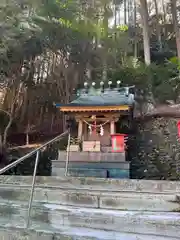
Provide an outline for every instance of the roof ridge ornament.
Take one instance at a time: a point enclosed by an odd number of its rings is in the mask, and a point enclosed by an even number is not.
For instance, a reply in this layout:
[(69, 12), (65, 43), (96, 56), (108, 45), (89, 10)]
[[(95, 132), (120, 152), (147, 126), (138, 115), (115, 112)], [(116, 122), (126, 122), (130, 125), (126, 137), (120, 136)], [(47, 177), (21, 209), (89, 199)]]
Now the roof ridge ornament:
[(112, 83), (112, 81), (108, 81), (109, 89), (111, 89)]
[(117, 82), (117, 88), (119, 92), (121, 82), (119, 79)]
[(129, 87), (126, 86), (125, 89), (125, 94), (127, 98), (129, 95)]
[(85, 81), (84, 84), (84, 88), (80, 90), (79, 89), (79, 94), (76, 95), (78, 96), (82, 94), (86, 94), (91, 93), (91, 94), (97, 92), (97, 94), (106, 93), (107, 93), (112, 90), (113, 91), (115, 91), (121, 93), (123, 92), (124, 95), (128, 97), (130, 93), (131, 94), (134, 94), (134, 90), (132, 90), (136, 87), (134, 85), (132, 86), (127, 86), (129, 85), (123, 86), (121, 81), (119, 80), (116, 81), (116, 87), (114, 86), (112, 81), (111, 80), (106, 83), (107, 85), (108, 83), (108, 87), (105, 87), (105, 82), (103, 81), (99, 82), (99, 87), (98, 89), (98, 85), (96, 89), (97, 82), (92, 82), (91, 86), (90, 83)]
[(104, 92), (104, 82), (102, 81), (100, 82), (101, 92)]
[(84, 82), (85, 92), (87, 95), (88, 91), (88, 82)]

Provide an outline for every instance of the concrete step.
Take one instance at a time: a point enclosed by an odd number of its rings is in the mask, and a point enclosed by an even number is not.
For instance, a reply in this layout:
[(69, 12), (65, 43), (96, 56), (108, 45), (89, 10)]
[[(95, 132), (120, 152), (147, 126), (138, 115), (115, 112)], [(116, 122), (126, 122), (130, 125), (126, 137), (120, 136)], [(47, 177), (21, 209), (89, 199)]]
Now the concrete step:
[[(74, 228), (78, 228), (80, 233), (82, 227), (83, 228), (100, 231), (114, 231), (114, 233), (144, 235), (144, 239), (147, 239), (146, 236), (159, 236), (164, 237), (164, 239), (168, 237), (172, 239), (180, 236), (180, 215), (177, 213), (154, 213), (150, 212), (144, 213), (125, 211), (102, 210), (98, 209), (80, 208), (70, 207), (51, 204), (37, 204), (33, 206), (31, 217), (31, 228), (40, 231), (44, 231), (59, 232), (63, 233), (70, 229)], [(10, 204), (12, 205), (4, 204), (0, 205), (1, 210), (0, 223), (0, 227), (25, 227), (25, 223), (27, 215), (27, 204), (20, 202), (22, 203)], [(102, 239), (107, 239), (105, 238), (99, 238)], [(116, 238), (112, 238), (113, 240)]]
[[(80, 168), (82, 169), (78, 168), (68, 168), (68, 176), (75, 177), (94, 177), (103, 178), (107, 178), (108, 172), (107, 174), (107, 170), (103, 169), (96, 169)], [(55, 177), (56, 176), (60, 175), (60, 174), (63, 170), (64, 172), (64, 168), (57, 168), (52, 171), (56, 171)]]
[[(67, 175), (71, 177), (89, 177), (104, 178), (108, 178), (108, 177), (112, 178), (125, 179), (129, 179), (129, 170), (120, 169), (114, 168), (116, 169), (101, 169), (83, 168), (79, 168), (71, 167), (73, 168), (68, 168), (68, 173)], [(64, 172), (65, 172), (64, 168), (56, 168), (52, 169), (52, 175), (55, 176), (64, 176)]]
[[(68, 167), (70, 168), (74, 167), (75, 168), (84, 168), (101, 169), (112, 169), (116, 168), (128, 170), (129, 168), (129, 162), (125, 161), (121, 162), (116, 161), (106, 162), (102, 162), (92, 161), (88, 162), (84, 160), (85, 161), (79, 161), (69, 162)], [(66, 162), (64, 161), (52, 160), (52, 166), (54, 167), (61, 168), (65, 168)]]
[[(37, 177), (36, 182), (36, 186), (40, 186), (57, 187), (75, 189), (84, 189), (89, 191), (92, 190), (106, 191), (115, 192), (139, 192), (160, 193), (165, 193), (180, 194), (180, 181), (167, 181), (139, 180), (111, 179), (85, 178), (81, 177), (77, 178), (69, 177)], [(0, 184), (21, 185), (21, 186), (26, 185), (31, 185), (32, 181), (32, 176), (6, 176), (0, 175)]]
[(150, 235), (139, 234), (125, 233), (121, 233), (110, 231), (106, 231), (93, 229), (68, 227), (64, 228), (61, 232), (56, 230), (50, 231), (51, 230), (46, 231), (31, 229), (25, 230), (24, 228), (16, 227), (4, 227), (0, 226), (0, 239), (7, 240), (61, 240), (179, 240), (180, 238), (178, 237), (169, 237)]
[[(175, 194), (169, 193), (151, 193), (133, 192), (108, 192), (104, 191), (94, 190), (89, 191), (84, 189), (64, 189), (56, 187), (42, 187), (39, 186), (35, 188), (33, 201), (35, 202), (50, 203), (80, 207), (86, 207), (104, 209), (128, 210), (133, 211), (153, 211), (157, 212), (161, 211), (168, 212), (180, 211), (180, 202), (178, 202)], [(3, 202), (7, 201), (11, 202), (16, 201), (28, 201), (30, 196), (30, 187), (24, 186), (12, 185), (6, 184), (8, 185), (0, 185), (0, 201)]]

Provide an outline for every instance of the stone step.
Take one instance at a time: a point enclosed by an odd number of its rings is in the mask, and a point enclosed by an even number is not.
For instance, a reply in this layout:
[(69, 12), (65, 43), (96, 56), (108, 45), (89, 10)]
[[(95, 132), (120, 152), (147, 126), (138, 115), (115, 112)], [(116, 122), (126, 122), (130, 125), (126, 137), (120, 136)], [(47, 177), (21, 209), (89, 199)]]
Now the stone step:
[[(43, 230), (56, 232), (60, 231), (61, 233), (69, 228), (77, 228), (81, 228), (94, 229), (102, 231), (113, 231), (119, 233), (133, 234), (144, 235), (144, 239), (147, 239), (146, 235), (156, 236), (160, 236), (165, 238), (168, 237), (172, 239), (180, 236), (180, 215), (177, 213), (154, 213), (152, 212), (142, 213), (126, 211), (118, 211), (94, 209), (84, 208), (77, 208), (50, 204), (38, 205), (33, 206), (31, 214), (31, 228), (42, 231)], [(27, 205), (19, 203), (20, 204), (10, 204), (12, 205), (4, 204), (0, 205), (1, 209), (0, 224), (1, 227), (25, 227), (25, 225), (27, 214)]]
[[(68, 176), (77, 177), (94, 177), (103, 178), (107, 178), (108, 175), (107, 170), (101, 169), (96, 169), (80, 168), (68, 168)], [(63, 173), (61, 172), (64, 172), (64, 168), (57, 168), (53, 169), (53, 172), (57, 172), (56, 173), (55, 175), (57, 176)]]
[[(117, 192), (138, 192), (161, 193), (171, 193), (176, 195), (180, 194), (180, 181), (163, 181), (147, 180), (143, 180), (109, 179), (88, 178), (58, 177), (37, 177), (36, 182), (36, 186), (42, 186), (40, 185), (51, 187), (57, 187), (61, 186), (61, 188), (82, 189), (89, 190), (87, 191), (93, 190)], [(10, 184), (11, 186), (18, 185), (31, 185), (32, 181), (32, 176), (6, 176), (0, 175), (0, 184)]]
[[(82, 165), (81, 168), (71, 167), (68, 168), (68, 173), (67, 175), (71, 177), (89, 177), (102, 178), (106, 178), (123, 179), (129, 179), (129, 170), (122, 169), (118, 168), (110, 169), (93, 169), (88, 167), (86, 168), (82, 168)], [(53, 167), (52, 170), (52, 176), (64, 176), (65, 172), (65, 169), (63, 168), (57, 167)]]
[(31, 229), (26, 229), (18, 227), (4, 227), (0, 226), (0, 239), (7, 240), (61, 240), (179, 240), (179, 237), (173, 237), (149, 235), (140, 234), (126, 233), (122, 233), (110, 231), (106, 231), (93, 229), (90, 229), (78, 227), (79, 228), (71, 227), (67, 227), (65, 228), (61, 231), (55, 231), (55, 229), (46, 231)]
[[(82, 168), (68, 168), (68, 176), (75, 177), (89, 177), (106, 178), (110, 177), (112, 178), (125, 179), (129, 179), (129, 170), (115, 169), (108, 169), (110, 170), (104, 169), (100, 169)], [(52, 175), (55, 176), (64, 176), (64, 168), (54, 168), (52, 171)]]
[[(75, 161), (73, 162), (69, 162), (68, 165), (69, 168), (75, 167), (76, 168), (84, 168), (101, 169), (115, 169), (119, 168), (120, 169), (129, 170), (129, 162), (126, 161), (122, 162), (103, 162), (89, 161), (91, 162), (83, 161)], [(65, 161), (53, 160), (52, 161), (52, 166), (54, 167), (61, 168), (65, 168), (66, 163)]]
[[(151, 211), (158, 212), (160, 211), (169, 212), (180, 211), (180, 203), (175, 195), (170, 193), (155, 193), (149, 194), (151, 193), (119, 192), (110, 192), (95, 190), (88, 191), (83, 189), (63, 189), (60, 187), (50, 187), (35, 187), (33, 202), (51, 203), (65, 205), (80, 207), (84, 207), (104, 209), (128, 210), (133, 211)], [(24, 201), (28, 201), (30, 196), (30, 187), (22, 186), (0, 185), (0, 201), (3, 202)]]

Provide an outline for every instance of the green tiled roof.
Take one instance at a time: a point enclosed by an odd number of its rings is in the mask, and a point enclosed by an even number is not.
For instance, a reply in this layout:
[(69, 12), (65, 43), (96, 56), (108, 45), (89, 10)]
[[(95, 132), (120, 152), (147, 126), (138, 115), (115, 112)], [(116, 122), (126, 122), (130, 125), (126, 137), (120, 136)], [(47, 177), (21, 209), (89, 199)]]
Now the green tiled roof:
[(129, 93), (129, 95), (127, 91), (129, 90), (127, 88), (115, 89), (105, 89), (103, 93), (101, 90), (101, 89), (96, 90), (98, 89), (90, 88), (87, 94), (85, 91), (86, 90), (81, 90), (81, 92), (79, 92), (79, 97), (73, 101), (69, 104), (67, 105), (76, 106), (107, 106), (126, 105), (133, 105), (134, 101), (134, 94)]

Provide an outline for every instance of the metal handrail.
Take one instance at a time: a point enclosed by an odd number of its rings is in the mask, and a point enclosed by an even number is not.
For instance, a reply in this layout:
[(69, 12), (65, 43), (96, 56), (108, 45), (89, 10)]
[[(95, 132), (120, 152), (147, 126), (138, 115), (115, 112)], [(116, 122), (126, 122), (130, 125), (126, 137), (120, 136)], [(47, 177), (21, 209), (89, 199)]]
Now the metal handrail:
[(27, 154), (17, 160), (1, 169), (0, 170), (0, 174), (2, 174), (7, 171), (13, 167), (14, 167), (25, 160), (26, 159), (30, 157), (36, 153), (52, 143), (53, 143), (61, 139), (66, 136), (69, 132), (70, 131), (65, 131), (65, 132), (60, 135), (59, 135), (53, 139), (47, 142), (41, 146)]
[(71, 136), (69, 131), (68, 139), (67, 152), (66, 157), (65, 170), (65, 177), (67, 177), (68, 171), (69, 158), (70, 148), (70, 144)]
[(14, 167), (25, 160), (26, 159), (30, 157), (35, 154), (36, 154), (35, 166), (34, 167), (33, 178), (32, 182), (30, 198), (29, 199), (28, 210), (27, 217), (26, 228), (28, 228), (29, 227), (32, 204), (34, 194), (34, 190), (36, 178), (36, 174), (39, 161), (39, 154), (41, 150), (52, 143), (53, 143), (60, 140), (67, 135), (69, 135), (68, 138), (68, 146), (69, 144), (70, 132), (68, 131), (70, 130), (66, 131), (60, 135), (47, 142), (41, 146), (34, 150), (22, 157), (12, 163), (1, 169), (0, 170), (0, 174), (2, 174), (13, 167)]

